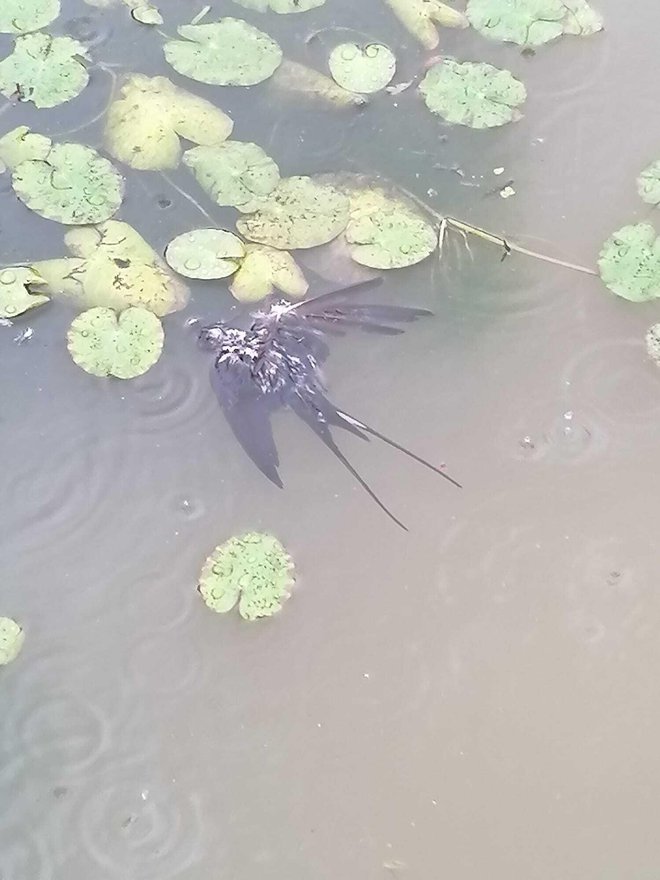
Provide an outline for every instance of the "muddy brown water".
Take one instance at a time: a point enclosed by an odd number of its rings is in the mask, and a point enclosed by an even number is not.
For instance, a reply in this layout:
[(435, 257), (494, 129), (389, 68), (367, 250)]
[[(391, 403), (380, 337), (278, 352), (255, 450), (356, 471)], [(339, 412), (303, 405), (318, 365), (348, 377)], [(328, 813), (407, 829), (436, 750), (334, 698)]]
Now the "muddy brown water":
[[(346, 408), (427, 457), (444, 462), (465, 487), (459, 492), (381, 445), (342, 437), (343, 449), (411, 530), (397, 531), (309, 431), (287, 412), (275, 418), (285, 491), (270, 486), (238, 449), (212, 397), (205, 360), (185, 323), (190, 316), (230, 317), (236, 309), (222, 285), (196, 286), (189, 310), (166, 319), (167, 352), (147, 376), (129, 383), (97, 381), (74, 367), (64, 345), (71, 313), (59, 304), (31, 314), (0, 333), (3, 402), (0, 414), (2, 577), (0, 613), (19, 619), (28, 634), (20, 657), (0, 672), (0, 877), (4, 880), (151, 880), (388, 878), (475, 880), (650, 880), (658, 876), (660, 588), (657, 578), (660, 414), (660, 372), (646, 357), (642, 336), (660, 314), (656, 305), (631, 305), (608, 294), (597, 278), (516, 256), (503, 260), (492, 245), (451, 236), (442, 259), (388, 275), (377, 299), (431, 307), (436, 315), (395, 339), (356, 335), (337, 340), (327, 370), (332, 396)], [(633, 12), (615, 0), (596, 0), (607, 31), (588, 39), (567, 38), (530, 56), (467, 31), (442, 33), (442, 52), (507, 67), (525, 80), (529, 94), (522, 121), (487, 133), (451, 127), (425, 113), (414, 90), (379, 99), (357, 116), (276, 98), (268, 88), (222, 89), (186, 81), (164, 66), (159, 35), (132, 22), (123, 6), (103, 11), (69, 0), (53, 30), (88, 40), (94, 59), (164, 75), (231, 112), (237, 138), (262, 143), (287, 174), (350, 169), (383, 174), (446, 212), (558, 257), (593, 267), (601, 242), (617, 227), (649, 216), (635, 193), (635, 176), (660, 153), (657, 105), (659, 8), (652, 0), (639, 0)], [(276, 532), (296, 559), (299, 583), (280, 616), (253, 624), (209, 612), (194, 589), (200, 564), (211, 549), (232, 534), (253, 528)], [(427, 58), (377, 0), (330, 0), (322, 10), (282, 18), (246, 12), (226, 0), (214, 11), (246, 17), (277, 37), (292, 57), (317, 63), (342, 26), (394, 46), (405, 79)], [(160, 251), (173, 235), (206, 222), (172, 184), (155, 173), (130, 173), (122, 214)], [(0, 116), (1, 133), (23, 123), (58, 138), (100, 145), (99, 113), (108, 97), (110, 78), (97, 68), (83, 96), (51, 112), (17, 106)], [(0, 197), (2, 263), (62, 254), (60, 227), (28, 213), (3, 182)], [(202, 3), (161, 3), (168, 33), (197, 12)], [(182, 172), (170, 178), (213, 210)], [(517, 193), (505, 201), (493, 190), (508, 179)], [(35, 334), (21, 345), (13, 340), (28, 325)], [(324, 27), (321, 43), (303, 38)]]

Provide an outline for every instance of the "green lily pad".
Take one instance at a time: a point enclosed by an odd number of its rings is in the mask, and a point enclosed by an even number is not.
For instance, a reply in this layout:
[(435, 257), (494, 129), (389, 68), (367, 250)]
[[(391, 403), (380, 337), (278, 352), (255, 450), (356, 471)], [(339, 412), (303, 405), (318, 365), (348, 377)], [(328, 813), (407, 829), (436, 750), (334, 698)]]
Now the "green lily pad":
[(660, 324), (656, 323), (648, 329), (645, 339), (648, 356), (660, 367)]
[(404, 268), (422, 261), (435, 251), (438, 245), (438, 231), (415, 210), (401, 200), (389, 196), (383, 189), (356, 189), (351, 195), (351, 205), (350, 220), (345, 233), (352, 259), (362, 265), (376, 269)]
[(98, 226), (72, 229), (65, 236), (65, 243), (74, 256), (35, 263), (33, 267), (46, 282), (46, 292), (79, 308), (99, 306), (121, 310), (131, 306), (141, 306), (161, 317), (185, 307), (190, 296), (186, 286), (170, 272), (166, 264), (144, 239), (129, 224), (112, 220)]
[(656, 205), (660, 204), (660, 160), (652, 163), (646, 168), (641, 173), (637, 179), (637, 185), (638, 191), (643, 201), (649, 204)]
[(91, 148), (80, 144), (67, 143), (53, 146), (46, 159), (37, 159), (21, 162), (13, 171), (12, 184), (16, 195), (28, 207), (45, 218), (71, 225), (100, 223), (112, 216), (117, 210), (122, 202), (124, 186), (123, 179), (111, 163)]
[(660, 241), (653, 226), (645, 223), (624, 226), (614, 233), (605, 243), (601, 251), (598, 265), (602, 280), (610, 290), (622, 298), (635, 302), (644, 302), (660, 297)]
[(468, 27), (469, 23), (465, 15), (452, 7), (438, 0), (384, 0), (387, 4), (410, 33), (429, 50), (437, 48), (439, 41), (439, 35), (435, 24), (447, 27), (462, 28)]
[(17, 38), (13, 53), (0, 62), (0, 90), (7, 98), (16, 93), (18, 86), (22, 100), (31, 101), (39, 108), (50, 108), (66, 102), (81, 93), (87, 85), (89, 77), (84, 61), (88, 56), (84, 46), (74, 39), (67, 37), (55, 37), (42, 33), (34, 33)]
[(25, 312), (48, 302), (49, 297), (40, 293), (32, 292), (31, 287), (43, 287), (45, 283), (44, 279), (30, 267), (15, 267), (0, 270), (0, 317), (12, 319)]
[(234, 2), (243, 7), (252, 10), (260, 12), (265, 12), (269, 10), (279, 14), (287, 14), (307, 11), (322, 6), (327, 0), (234, 0)]
[(147, 372), (158, 360), (162, 352), (164, 333), (160, 320), (151, 312), (143, 308), (129, 307), (118, 316), (112, 309), (97, 307), (83, 312), (74, 319), (67, 334), (67, 344), (71, 357), (78, 366), (92, 375), (100, 377), (112, 376), (122, 379), (134, 378)]
[(158, 8), (149, 4), (141, 4), (134, 7), (131, 12), (133, 18), (140, 23), (153, 26), (158, 25), (162, 25), (164, 22), (163, 18)]
[(363, 46), (353, 43), (345, 43), (335, 47), (329, 58), (329, 68), (334, 79), (343, 88), (356, 93), (373, 93), (385, 88), (392, 79), (396, 71), (396, 56), (386, 45), (373, 43)]
[(184, 155), (184, 164), (192, 170), (198, 182), (214, 202), (221, 206), (232, 206), (243, 212), (255, 211), (262, 198), (270, 194), (280, 181), (279, 167), (257, 144), (231, 141), (216, 146), (200, 146), (187, 151)]
[(52, 141), (47, 137), (37, 133), (31, 132), (27, 126), (19, 126), (0, 138), (0, 160), (8, 169), (13, 170), (22, 162), (32, 159), (46, 159), (52, 149)]
[(60, 0), (3, 0), (0, 4), (0, 33), (21, 34), (41, 29), (57, 18), (60, 12)]
[(319, 100), (336, 107), (352, 107), (364, 105), (368, 100), (364, 96), (347, 90), (336, 83), (329, 77), (317, 71), (302, 64), (285, 59), (273, 77), (272, 82), (274, 86), (287, 94), (302, 95), (307, 98)]
[(522, 113), (517, 109), (526, 99), (526, 87), (507, 70), (502, 70), (485, 63), (460, 62), (444, 60), (430, 67), (419, 88), (429, 110), (441, 116), (449, 122), (461, 124), (477, 129), (499, 126), (520, 118)]
[(216, 23), (180, 26), (177, 31), (185, 40), (167, 42), (164, 47), (166, 60), (178, 73), (201, 82), (219, 85), (253, 85), (268, 79), (282, 62), (282, 52), (279, 46), (271, 37), (240, 19), (224, 18)]
[(199, 279), (217, 279), (229, 276), (237, 270), (245, 253), (245, 246), (237, 236), (225, 230), (208, 228), (193, 230), (178, 236), (171, 241), (165, 250), (165, 258), (170, 267), (185, 277)]
[(280, 542), (272, 535), (250, 532), (238, 537), (233, 537), (215, 549), (205, 562), (200, 574), (198, 589), (207, 606), (217, 612), (222, 613), (229, 612), (239, 601), (239, 613), (246, 621), (276, 614), (289, 597), (294, 583), (294, 570), (293, 561)]
[(0, 617), (0, 666), (4, 666), (15, 660), (22, 648), (24, 642), (25, 636), (23, 629), (13, 619), (6, 617)]
[(309, 286), (302, 271), (289, 252), (260, 245), (248, 244), (246, 248), (246, 255), (233, 279), (230, 288), (232, 295), (241, 302), (258, 302), (278, 290), (293, 299), (303, 299), (307, 293)]
[(182, 152), (180, 137), (199, 144), (220, 144), (232, 133), (233, 123), (229, 117), (211, 103), (176, 86), (166, 77), (159, 76), (151, 78), (140, 74), (133, 74), (122, 86), (120, 96), (109, 108), (104, 135), (107, 151), (117, 160), (139, 170), (163, 170), (177, 168)]
[(521, 45), (538, 46), (554, 40), (563, 34), (590, 35), (602, 29), (602, 19), (585, 0), (468, 0), (467, 15), (472, 26), (485, 36), (492, 39), (511, 42)]
[(240, 233), (249, 240), (283, 250), (315, 247), (331, 240), (345, 230), (349, 217), (349, 198), (331, 185), (316, 182), (307, 177), (291, 177), (281, 181), (277, 188), (263, 201), (258, 211), (239, 220), (237, 226)]

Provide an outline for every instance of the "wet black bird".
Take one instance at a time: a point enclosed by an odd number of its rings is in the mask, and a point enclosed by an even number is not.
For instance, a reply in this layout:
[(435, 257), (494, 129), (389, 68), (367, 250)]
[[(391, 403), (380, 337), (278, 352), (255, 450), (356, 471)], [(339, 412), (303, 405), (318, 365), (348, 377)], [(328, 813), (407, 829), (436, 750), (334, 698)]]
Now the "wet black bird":
[(344, 429), (363, 439), (378, 438), (460, 488), (454, 479), (437, 467), (338, 407), (328, 399), (320, 367), (329, 353), (327, 337), (354, 328), (366, 331), (393, 335), (405, 332), (391, 323), (408, 323), (433, 314), (427, 310), (407, 307), (356, 303), (350, 299), (356, 288), (373, 282), (362, 283), (294, 304), (279, 299), (251, 316), (252, 322), (247, 330), (219, 322), (202, 327), (199, 333), (199, 345), (215, 354), (211, 370), (211, 383), (232, 431), (247, 454), (265, 476), (279, 487), (283, 485), (278, 471), (279, 458), (273, 435), (270, 417), (274, 409), (285, 406), (294, 411), (315, 433), (349, 471), (381, 509), (402, 528), (407, 528), (384, 504), (339, 449), (331, 432), (332, 427)]

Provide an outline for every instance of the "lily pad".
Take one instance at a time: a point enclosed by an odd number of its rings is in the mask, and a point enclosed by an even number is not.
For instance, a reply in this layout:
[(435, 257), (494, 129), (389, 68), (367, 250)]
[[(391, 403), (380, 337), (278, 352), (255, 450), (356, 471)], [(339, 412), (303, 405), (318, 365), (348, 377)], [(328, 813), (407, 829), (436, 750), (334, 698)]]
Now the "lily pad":
[(25, 636), (24, 632), (17, 622), (10, 618), (6, 617), (0, 617), (0, 666), (4, 666), (15, 660), (22, 648), (24, 642)]
[(88, 56), (84, 46), (68, 36), (53, 37), (44, 33), (34, 33), (17, 38), (12, 54), (0, 62), (0, 92), (9, 98), (20, 90), (21, 100), (31, 101), (39, 108), (51, 108), (72, 99), (82, 92), (88, 83), (89, 76), (84, 63)]
[(162, 25), (164, 22), (163, 18), (158, 8), (149, 4), (141, 4), (134, 7), (131, 12), (133, 18), (140, 23), (153, 26), (158, 25)]
[(422, 261), (435, 251), (438, 245), (438, 231), (414, 209), (401, 200), (392, 197), (380, 189), (357, 189), (351, 196), (350, 220), (345, 233), (351, 256), (359, 264), (376, 269), (404, 268)]
[(217, 279), (229, 276), (237, 270), (245, 253), (245, 246), (237, 236), (225, 230), (208, 228), (193, 230), (178, 236), (169, 243), (165, 253), (165, 257), (170, 267), (185, 277), (199, 279)]
[(656, 323), (648, 329), (645, 339), (648, 356), (660, 367), (660, 324)]
[(317, 99), (336, 107), (351, 107), (364, 105), (367, 101), (365, 97), (343, 88), (327, 76), (302, 64), (285, 59), (275, 73), (272, 82), (275, 87), (289, 94), (299, 94), (312, 99)]
[(652, 163), (645, 169), (641, 173), (637, 179), (637, 185), (638, 191), (643, 201), (649, 204), (656, 205), (660, 204), (660, 160)]
[(234, 0), (234, 2), (243, 7), (252, 10), (260, 12), (265, 12), (269, 10), (279, 14), (287, 14), (307, 11), (322, 6), (327, 0)]
[(602, 19), (585, 0), (468, 0), (467, 15), (472, 26), (485, 36), (492, 39), (511, 42), (521, 45), (538, 46), (554, 40), (563, 34), (590, 35), (602, 29)]
[(62, 299), (80, 308), (100, 306), (121, 310), (131, 306), (141, 306), (161, 317), (185, 307), (190, 296), (187, 287), (171, 273), (162, 259), (132, 227), (122, 222), (112, 220), (98, 226), (72, 229), (65, 236), (65, 242), (74, 256), (35, 263), (32, 267), (46, 280), (46, 290), (51, 296)]
[(392, 79), (396, 71), (396, 56), (386, 45), (373, 43), (363, 46), (353, 43), (345, 43), (335, 47), (329, 57), (329, 68), (334, 79), (343, 88), (356, 93), (373, 93), (385, 88)]
[(133, 74), (122, 86), (120, 96), (109, 108), (105, 130), (105, 144), (108, 151), (114, 158), (134, 168), (142, 170), (163, 170), (177, 168), (182, 152), (180, 137), (198, 144), (219, 144), (228, 138), (233, 128), (232, 120), (210, 102), (174, 85), (168, 78), (160, 76), (151, 78), (140, 74)]
[(600, 254), (598, 265), (602, 280), (610, 290), (622, 298), (635, 302), (644, 302), (660, 297), (660, 241), (653, 226), (645, 223), (622, 227), (606, 241)]
[(60, 0), (3, 0), (0, 4), (0, 33), (21, 34), (41, 29), (57, 18), (60, 12)]
[(502, 70), (485, 63), (459, 62), (444, 59), (429, 69), (419, 88), (429, 110), (441, 116), (449, 122), (461, 124), (477, 129), (499, 126), (522, 118), (518, 107), (526, 100), (526, 90), (524, 84), (518, 80), (507, 70)]
[(271, 193), (280, 181), (279, 167), (257, 144), (231, 141), (216, 146), (200, 146), (187, 151), (184, 155), (184, 164), (191, 169), (198, 182), (214, 202), (221, 206), (232, 206), (243, 212), (255, 211), (263, 198)]
[(112, 376), (122, 379), (134, 378), (147, 372), (158, 360), (162, 352), (164, 333), (160, 320), (151, 312), (143, 308), (129, 307), (118, 316), (112, 309), (98, 307), (83, 312), (74, 319), (67, 334), (67, 346), (72, 358), (77, 365), (92, 375), (100, 377)]
[(179, 26), (178, 32), (185, 40), (165, 43), (164, 49), (166, 60), (178, 73), (201, 82), (220, 85), (253, 85), (268, 79), (282, 62), (282, 52), (279, 46), (271, 37), (240, 19), (224, 18), (215, 23)]
[(50, 153), (52, 146), (52, 141), (46, 136), (33, 132), (26, 126), (19, 126), (0, 138), (0, 160), (8, 169), (13, 170), (22, 162), (32, 159), (45, 159)]
[(40, 293), (32, 292), (31, 287), (42, 287), (45, 283), (44, 279), (30, 267), (15, 267), (0, 270), (0, 317), (11, 319), (31, 309), (39, 306), (49, 301), (49, 297)]
[(291, 177), (281, 181), (277, 188), (265, 199), (258, 211), (239, 220), (237, 226), (240, 233), (249, 240), (283, 250), (314, 247), (330, 241), (345, 229), (349, 218), (349, 198), (331, 185), (318, 183), (307, 177)]
[(447, 27), (462, 28), (468, 27), (469, 23), (465, 15), (452, 7), (438, 0), (384, 0), (410, 33), (429, 50), (436, 48), (440, 42), (436, 24)]
[(241, 302), (258, 302), (278, 290), (293, 299), (303, 299), (307, 293), (309, 286), (302, 271), (289, 252), (260, 245), (248, 244), (246, 248), (246, 255), (233, 279), (230, 288), (232, 295)]
[(229, 612), (239, 601), (239, 613), (246, 621), (276, 614), (289, 597), (294, 581), (294, 570), (293, 561), (280, 542), (272, 535), (250, 532), (238, 537), (233, 537), (215, 549), (205, 562), (200, 573), (198, 589), (207, 606), (217, 612), (222, 613)]
[(52, 147), (46, 159), (35, 159), (22, 162), (13, 171), (12, 184), (16, 195), (28, 207), (45, 218), (71, 225), (100, 223), (112, 216), (117, 210), (122, 202), (124, 186), (123, 179), (111, 163), (91, 148), (80, 144), (66, 143)]

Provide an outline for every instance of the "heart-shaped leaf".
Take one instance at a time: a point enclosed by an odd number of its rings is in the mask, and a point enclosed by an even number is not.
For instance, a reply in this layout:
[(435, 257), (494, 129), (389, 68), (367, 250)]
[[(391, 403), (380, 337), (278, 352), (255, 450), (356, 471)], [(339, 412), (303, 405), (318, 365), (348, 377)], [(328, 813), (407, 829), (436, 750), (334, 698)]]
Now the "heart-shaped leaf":
[(151, 312), (145, 309), (130, 307), (118, 315), (111, 309), (99, 307), (84, 311), (74, 319), (68, 331), (67, 340), (68, 349), (74, 362), (88, 373), (100, 377), (112, 376), (122, 379), (130, 379), (144, 374), (158, 361), (163, 347), (164, 335), (160, 320)]
[(198, 279), (217, 279), (229, 276), (237, 270), (245, 253), (243, 242), (236, 235), (224, 230), (208, 228), (193, 230), (178, 236), (169, 243), (165, 253), (165, 257), (170, 267), (183, 276)]

